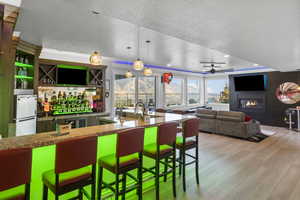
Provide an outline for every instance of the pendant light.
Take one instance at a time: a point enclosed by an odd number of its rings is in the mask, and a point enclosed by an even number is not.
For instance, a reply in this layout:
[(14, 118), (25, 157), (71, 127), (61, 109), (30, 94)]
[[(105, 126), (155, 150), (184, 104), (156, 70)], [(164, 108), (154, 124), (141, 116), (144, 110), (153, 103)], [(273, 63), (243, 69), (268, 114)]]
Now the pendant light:
[(151, 76), (153, 73), (151, 69), (149, 68), (145, 68), (143, 74), (146, 76)]
[(134, 61), (133, 66), (134, 69), (138, 71), (143, 70), (144, 66), (144, 64), (142, 60), (140, 58), (140, 29), (138, 26), (138, 33), (137, 31), (138, 35), (138, 58)]
[[(133, 73), (129, 70), (125, 73), (125, 77), (128, 78), (132, 78), (133, 77)], [(128, 46), (125, 48), (129, 51), (132, 49), (130, 48), (132, 47)]]
[(89, 60), (91, 65), (102, 65), (102, 58), (100, 53), (96, 51), (91, 55)]
[(128, 70), (125, 74), (125, 77), (128, 78), (132, 78), (133, 77), (133, 73), (132, 72)]
[[(151, 76), (153, 73), (151, 68), (145, 68), (143, 74), (146, 76)], [(146, 41), (147, 45), (147, 55), (149, 59), (149, 46), (151, 41), (148, 40)]]

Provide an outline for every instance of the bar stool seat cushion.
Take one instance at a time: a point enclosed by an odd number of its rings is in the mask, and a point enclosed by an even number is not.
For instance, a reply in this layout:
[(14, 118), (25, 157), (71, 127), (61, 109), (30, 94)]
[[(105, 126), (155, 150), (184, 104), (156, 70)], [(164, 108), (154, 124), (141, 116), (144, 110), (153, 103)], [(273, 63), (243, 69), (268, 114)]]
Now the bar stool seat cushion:
[(22, 186), (18, 186), (4, 191), (0, 191), (0, 199), (3, 200), (25, 200), (24, 189), (24, 185), (20, 185)]
[[(113, 172), (115, 172), (117, 164), (117, 159), (116, 154), (110, 154), (112, 155), (105, 156), (99, 159), (98, 161), (100, 166), (102, 166), (107, 169)], [(126, 167), (130, 165), (138, 163), (139, 161), (138, 153), (135, 153), (127, 156), (123, 156), (119, 158), (119, 167), (122, 168)]]
[[(157, 151), (157, 144), (155, 143), (151, 144), (149, 144), (144, 146), (144, 155), (154, 158), (156, 157)], [(172, 152), (172, 147), (168, 145), (160, 145), (160, 155), (162, 155)]]
[[(85, 179), (91, 178), (92, 174), (92, 170), (91, 166), (87, 166), (82, 168), (59, 174), (59, 186), (62, 187), (66, 185), (74, 183), (79, 181)], [(43, 179), (44, 183), (46, 183), (50, 189), (54, 189), (55, 187), (55, 172), (54, 170), (50, 170), (43, 173)]]
[[(181, 136), (177, 136), (176, 139), (176, 148), (180, 149), (183, 148), (183, 137)], [(186, 140), (186, 144), (185, 148), (188, 149), (193, 148), (197, 145), (196, 142), (197, 141), (191, 140)]]

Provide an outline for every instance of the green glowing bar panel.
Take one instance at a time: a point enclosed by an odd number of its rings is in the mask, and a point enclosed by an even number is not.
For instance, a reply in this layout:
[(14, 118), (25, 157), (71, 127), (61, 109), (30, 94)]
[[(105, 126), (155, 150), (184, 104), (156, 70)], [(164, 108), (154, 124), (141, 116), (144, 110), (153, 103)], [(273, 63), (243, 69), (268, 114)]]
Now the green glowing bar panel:
[(79, 66), (65, 65), (57, 65), (58, 68), (71, 69), (83, 70), (87, 70), (88, 68), (84, 66)]
[(15, 78), (18, 79), (22, 79), (33, 80), (33, 77), (26, 76), (20, 75), (15, 75)]
[[(32, 166), (31, 189), (31, 200), (41, 200), (43, 187), (42, 182), (42, 174), (46, 171), (54, 169), (55, 165), (55, 159), (56, 145), (51, 145), (33, 149), (32, 160)], [(116, 143), (117, 137), (116, 133), (111, 135), (103, 136), (98, 136), (98, 146), (97, 155), (98, 159), (101, 157), (113, 154), (115, 154), (116, 150)], [(145, 129), (145, 145), (155, 143), (156, 139), (157, 127), (151, 127)], [(16, 191), (24, 191), (24, 186), (19, 186), (8, 191), (0, 192), (0, 199), (4, 199)], [(104, 169), (104, 181), (109, 182), (113, 182), (115, 179), (115, 175), (108, 171)], [(60, 196), (59, 200), (65, 200), (74, 197), (78, 194), (78, 190), (70, 193)], [(143, 183), (143, 191), (147, 190), (153, 187), (155, 181), (151, 180)], [(154, 166), (154, 162), (150, 159), (144, 158), (144, 166), (149, 167)], [(136, 199), (136, 191), (133, 191), (127, 194), (126, 199)], [(103, 190), (102, 195), (108, 197), (114, 194), (109, 190)], [(54, 200), (54, 195), (49, 189), (48, 196), (48, 200)], [(142, 177), (147, 178), (152, 175), (146, 172)], [(136, 177), (138, 171), (134, 170), (130, 173)], [(133, 184), (132, 180), (128, 178), (127, 185)], [(84, 188), (90, 194), (90, 186)], [(98, 176), (98, 170), (97, 173)]]
[(19, 62), (15, 62), (15, 66), (27, 68), (33, 68), (33, 65), (21, 63)]

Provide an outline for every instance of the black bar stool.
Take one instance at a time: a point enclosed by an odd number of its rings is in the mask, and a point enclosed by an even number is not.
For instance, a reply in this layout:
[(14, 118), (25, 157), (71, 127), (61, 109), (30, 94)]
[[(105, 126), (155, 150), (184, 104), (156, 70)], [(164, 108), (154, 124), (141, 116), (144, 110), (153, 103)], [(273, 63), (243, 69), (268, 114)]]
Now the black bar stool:
[[(164, 123), (158, 126), (157, 141), (156, 143), (147, 145), (144, 148), (144, 155), (155, 160), (155, 167), (149, 168), (144, 168), (144, 172), (149, 172), (155, 175), (155, 179), (156, 195), (156, 199), (159, 200), (159, 186), (160, 182), (159, 181), (160, 177), (164, 176), (164, 182), (167, 178), (167, 174), (172, 173), (173, 191), (173, 196), (176, 197), (176, 149), (175, 147), (177, 130), (178, 123)], [(163, 173), (160, 173), (160, 163), (164, 164), (165, 169)], [(171, 161), (172, 165), (169, 166), (169, 158)], [(167, 171), (168, 167), (172, 169), (171, 171)]]
[[(116, 154), (109, 155), (103, 157), (98, 160), (99, 167), (98, 190), (98, 200), (101, 200), (102, 189), (108, 188), (115, 193), (115, 199), (117, 200), (120, 194), (122, 196), (122, 200), (125, 200), (126, 193), (131, 191), (137, 188), (138, 195), (138, 199), (141, 200), (142, 198), (142, 161), (143, 163), (142, 154), (144, 142), (144, 128), (135, 128), (133, 129), (128, 129), (118, 133), (117, 138)], [(103, 181), (103, 168), (104, 168), (115, 174), (115, 182), (107, 183)], [(127, 190), (126, 184), (126, 180), (127, 176), (137, 182), (136, 186)], [(128, 173), (126, 173), (130, 171), (138, 168), (137, 178)], [(122, 182), (122, 189), (123, 190), (119, 191), (119, 183)], [(120, 175), (124, 175), (120, 181)], [(113, 187), (115, 184), (115, 188)]]
[[(186, 166), (189, 165), (194, 164), (195, 162), (196, 181), (199, 186), (199, 175), (198, 148), (199, 150), (198, 144), (199, 124), (199, 119), (195, 118), (193, 119), (189, 119), (183, 122), (182, 125), (182, 136), (178, 136), (176, 139), (176, 147), (180, 152), (180, 156), (178, 160), (179, 164), (179, 172), (180, 176), (182, 171), (183, 173), (183, 187), (184, 193), (186, 190), (186, 178), (185, 180)], [(195, 149), (195, 156), (192, 155), (185, 152), (192, 149)], [(192, 161), (187, 163), (186, 160), (186, 156), (192, 158)]]
[(31, 178), (32, 156), (32, 149), (27, 149), (4, 150), (0, 152), (0, 192), (4, 192), (15, 187), (25, 184), (25, 189), (24, 193), (20, 193), (17, 190), (16, 193), (12, 192), (9, 196), (5, 197), (5, 200), (30, 200), (30, 182)]
[[(48, 187), (55, 195), (55, 200), (58, 200), (60, 195), (76, 190), (80, 190), (78, 196), (71, 199), (83, 199), (83, 194), (90, 199), (95, 200), (96, 169), (97, 149), (97, 137), (85, 137), (61, 142), (56, 145), (56, 154), (55, 169), (47, 171), (43, 173), (42, 178), (44, 186), (43, 191), (43, 200), (48, 200)], [(88, 185), (91, 185), (91, 196), (82, 188)]]

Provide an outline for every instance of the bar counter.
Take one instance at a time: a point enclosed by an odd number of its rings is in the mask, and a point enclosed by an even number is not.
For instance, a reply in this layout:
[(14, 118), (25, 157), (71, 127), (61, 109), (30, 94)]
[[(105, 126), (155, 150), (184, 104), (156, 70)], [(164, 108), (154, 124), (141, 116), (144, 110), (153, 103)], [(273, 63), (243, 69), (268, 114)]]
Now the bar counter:
[(187, 115), (183, 115), (168, 113), (159, 113), (157, 112), (152, 114), (156, 116), (144, 121), (140, 119), (136, 119), (128, 117), (122, 117), (122, 120), (115, 118), (111, 119), (116, 122), (115, 123), (103, 125), (93, 126), (81, 128), (72, 129), (68, 135), (58, 136), (55, 131), (36, 134), (34, 135), (22, 136), (18, 137), (4, 138), (0, 140), (0, 150), (12, 149), (25, 147), (29, 147), (33, 148), (51, 145), (56, 144), (57, 142), (72, 138), (82, 137), (89, 136), (101, 136), (118, 133), (118, 132), (128, 128), (141, 127), (154, 127), (160, 123), (169, 122), (179, 122), (186, 119), (193, 118), (194, 116)]
[[(52, 170), (55, 168), (56, 143), (65, 140), (90, 136), (97, 136), (98, 140), (97, 151), (97, 159), (108, 155), (115, 154), (117, 137), (118, 132), (130, 128), (141, 127), (145, 127), (144, 144), (152, 144), (156, 142), (157, 125), (166, 122), (180, 122), (186, 119), (194, 118), (194, 116), (183, 115), (167, 113), (153, 113), (153, 115), (150, 119), (145, 121), (134, 118), (126, 117), (122, 117), (122, 120), (114, 118), (115, 123), (83, 128), (72, 129), (68, 135), (58, 136), (56, 132), (49, 132), (26, 136), (6, 138), (0, 140), (0, 150), (21, 148), (26, 147), (32, 147), (32, 160), (31, 187), (31, 193), (30, 200), (42, 200), (42, 175), (45, 171)], [(153, 188), (154, 182), (151, 178), (153, 175), (149, 173), (143, 173), (143, 190), (146, 191)], [(114, 179), (114, 175), (109, 172), (110, 171), (104, 170), (104, 179), (110, 183)], [(60, 197), (60, 200), (64, 200), (73, 197), (77, 192), (77, 191), (66, 194)], [(153, 166), (153, 160), (145, 158), (142, 164), (147, 167)], [(110, 198), (113, 194), (107, 190), (102, 193), (106, 198)], [(135, 199), (136, 191), (131, 191), (127, 199)], [(0, 199), (4, 199), (10, 192), (0, 192)], [(19, 191), (24, 191), (24, 185), (13, 189)], [(53, 194), (49, 192), (48, 200), (53, 200), (54, 198)], [(134, 183), (128, 181), (126, 182), (129, 186)], [(137, 172), (133, 171), (134, 175)]]

